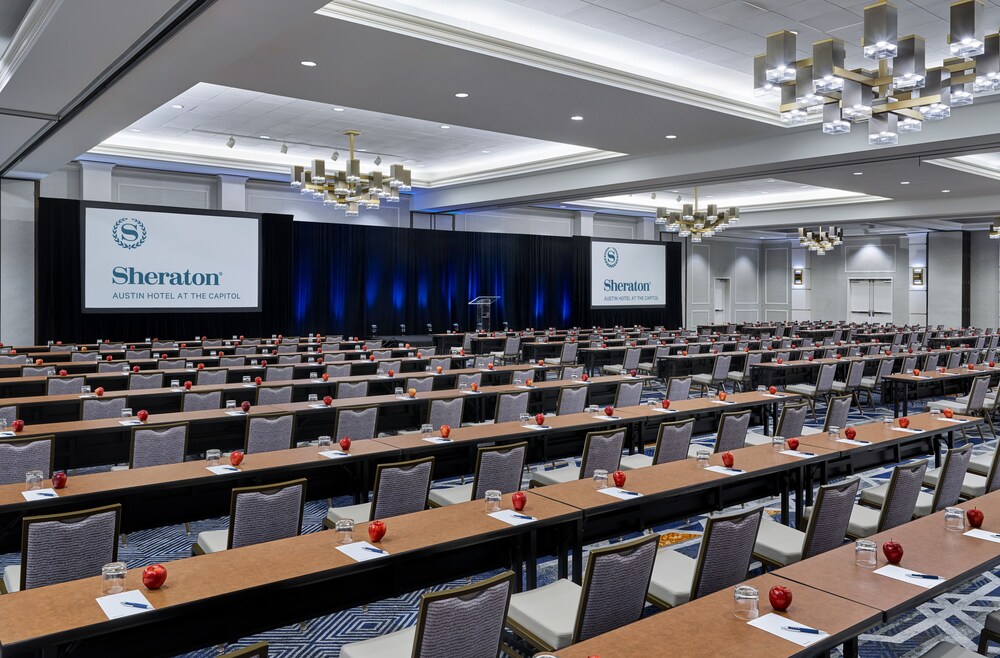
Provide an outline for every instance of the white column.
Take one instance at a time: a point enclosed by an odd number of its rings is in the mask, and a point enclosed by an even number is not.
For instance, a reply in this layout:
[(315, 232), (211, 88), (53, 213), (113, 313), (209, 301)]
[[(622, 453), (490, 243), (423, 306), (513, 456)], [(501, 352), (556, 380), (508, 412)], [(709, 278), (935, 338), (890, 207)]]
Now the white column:
[(81, 169), (81, 199), (88, 201), (95, 201), (110, 202), (114, 200), (113, 195), (112, 172), (114, 164), (101, 162), (85, 161), (80, 161)]
[[(928, 297), (927, 293), (928, 287), (927, 282), (930, 275), (928, 271), (927, 233), (911, 233), (906, 235), (908, 240), (908, 265), (910, 269), (907, 275), (908, 287), (908, 315), (907, 322), (911, 324), (928, 324)], [(913, 268), (924, 268), (924, 285), (913, 285), (912, 280)], [(955, 292), (960, 295), (960, 290)]]
[(221, 174), (218, 175), (219, 183), (219, 201), (221, 210), (225, 210), (238, 211), (242, 212), (246, 211), (246, 187), (247, 177)]
[(575, 236), (588, 236), (592, 237), (594, 234), (594, 228), (593, 221), (595, 213), (587, 211), (580, 211), (575, 213), (572, 222), (572, 234)]
[[(793, 241), (790, 251), (791, 270), (788, 274), (790, 278), (791, 296), (791, 320), (798, 321), (812, 319), (811, 291), (812, 273), (809, 267), (809, 251), (805, 248), (797, 246), (797, 241)], [(794, 270), (803, 270), (802, 284), (796, 285), (794, 281)]]
[(638, 219), (637, 226), (639, 235), (639, 239), (651, 241), (655, 241), (657, 238), (657, 227), (655, 223), (655, 219), (651, 217), (642, 217)]
[(36, 183), (32, 181), (4, 179), (0, 183), (0, 341), (7, 345), (34, 345), (35, 286), (34, 275), (34, 243), (35, 197)]

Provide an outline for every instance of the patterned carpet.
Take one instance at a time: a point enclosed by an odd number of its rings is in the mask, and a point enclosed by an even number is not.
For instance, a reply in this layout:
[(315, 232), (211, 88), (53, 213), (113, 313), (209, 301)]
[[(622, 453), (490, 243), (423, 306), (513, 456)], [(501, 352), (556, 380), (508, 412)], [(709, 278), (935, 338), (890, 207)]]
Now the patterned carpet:
[[(860, 654), (866, 658), (897, 658), (918, 656), (942, 638), (975, 651), (985, 615), (1000, 606), (1000, 569), (985, 574), (860, 637)], [(366, 639), (404, 628), (415, 623), (420, 591), (403, 597), (385, 600), (364, 609), (358, 608), (311, 620), (307, 624), (284, 627), (243, 639), (239, 644), (228, 646), (229, 650), (262, 640), (269, 641), (271, 654), (277, 658), (313, 658), (338, 656), (344, 644)], [(131, 568), (188, 557), (197, 532), (227, 527), (228, 517), (193, 523), (189, 536), (182, 524), (129, 534), (126, 546), (120, 549), (120, 556)], [(697, 553), (704, 522), (704, 516), (654, 529), (662, 533), (661, 544), (694, 557)], [(303, 533), (319, 532), (327, 510), (326, 501), (315, 501), (306, 504), (303, 526)], [(882, 468), (860, 473), (863, 489), (886, 481), (892, 469)], [(539, 584), (546, 584), (556, 579), (556, 563), (550, 560), (538, 564)], [(219, 654), (215, 646), (184, 655), (188, 658), (208, 658)], [(19, 563), (19, 554), (0, 554), (0, 566)], [(873, 416), (870, 412), (867, 419), (852, 411), (851, 423), (867, 422), (882, 415), (883, 408)], [(763, 501), (769, 514), (778, 514), (777, 499)], [(975, 447), (976, 453), (996, 448), (995, 440)], [(465, 584), (465, 580), (443, 584), (433, 589), (444, 589)], [(696, 437), (696, 441), (710, 446), (713, 436)], [(348, 505), (351, 501), (347, 497), (334, 501), (334, 505)], [(457, 479), (434, 484), (445, 487), (459, 483)], [(1000, 646), (994, 646), (991, 656), (1000, 652)], [(645, 614), (657, 614), (650, 605)], [(476, 576), (474, 580), (493, 575), (489, 573)], [(655, 389), (649, 393), (663, 397)]]

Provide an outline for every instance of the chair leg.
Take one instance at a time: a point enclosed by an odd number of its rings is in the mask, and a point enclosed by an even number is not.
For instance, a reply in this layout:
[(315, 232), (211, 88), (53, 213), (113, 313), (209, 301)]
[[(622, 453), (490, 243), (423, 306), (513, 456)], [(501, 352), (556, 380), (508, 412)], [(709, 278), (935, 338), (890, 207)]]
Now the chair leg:
[(185, 534), (190, 535), (191, 533), (191, 529), (190, 522), (185, 522)]
[(121, 533), (120, 538), (121, 545), (123, 548), (126, 547), (127, 543), (126, 537), (126, 533)]

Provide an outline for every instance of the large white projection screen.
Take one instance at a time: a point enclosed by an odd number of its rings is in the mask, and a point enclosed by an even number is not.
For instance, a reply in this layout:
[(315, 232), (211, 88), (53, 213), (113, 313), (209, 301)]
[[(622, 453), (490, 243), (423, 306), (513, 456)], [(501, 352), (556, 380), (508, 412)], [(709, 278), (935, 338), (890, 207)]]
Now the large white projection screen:
[(663, 244), (635, 242), (605, 241), (594, 240), (591, 244), (591, 308), (666, 307), (666, 250)]

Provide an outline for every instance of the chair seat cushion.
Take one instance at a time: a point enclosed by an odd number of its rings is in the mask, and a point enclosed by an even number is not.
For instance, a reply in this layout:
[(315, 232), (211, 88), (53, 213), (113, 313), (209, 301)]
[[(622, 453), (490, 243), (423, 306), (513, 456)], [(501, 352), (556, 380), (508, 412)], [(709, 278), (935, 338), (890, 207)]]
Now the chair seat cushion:
[(393, 658), (412, 655), (415, 638), (416, 626), (412, 626), (403, 630), (343, 646), (340, 652), (341, 658)]
[(920, 658), (980, 658), (980, 654), (965, 649), (959, 646), (946, 641), (940, 641), (929, 650), (922, 654)]
[(544, 359), (544, 363), (550, 365), (561, 365), (562, 362), (560, 357), (550, 357)]
[(568, 579), (561, 579), (548, 585), (512, 595), (509, 606), (508, 618), (552, 649), (562, 649), (571, 643), (582, 591), (580, 586)]
[(369, 523), (371, 511), (371, 503), (363, 503), (356, 505), (341, 507), (329, 508), (326, 519), (334, 523), (339, 520), (348, 519), (352, 520), (357, 524)]
[(848, 390), (847, 382), (842, 382), (834, 381), (831, 386), (833, 391), (840, 392), (844, 392)]
[(503, 358), (505, 354), (501, 351), (496, 351), (494, 352), (490, 352), (489, 355), (494, 357), (497, 358)]
[(714, 381), (711, 374), (703, 373), (691, 375), (692, 382), (700, 384), (710, 384)]
[(727, 379), (738, 381), (744, 381), (744, 373), (741, 371), (730, 371), (727, 375)]
[(881, 511), (876, 509), (854, 504), (848, 525), (847, 534), (853, 537), (861, 538), (870, 536), (876, 533), (878, 526)]
[(771, 444), (772, 437), (751, 431), (746, 434), (745, 444), (746, 446), (769, 445)]
[(603, 371), (612, 373), (619, 374), (623, 371), (623, 365), (607, 365), (603, 367)]
[[(861, 493), (860, 499), (865, 502), (880, 507), (884, 505), (889, 485), (886, 483), (863, 490)], [(933, 494), (927, 492), (921, 491), (918, 495), (917, 501), (914, 513), (917, 517), (925, 516), (931, 513), (931, 507), (933, 503)], [(941, 469), (931, 469), (937, 471)]]
[(825, 432), (820, 428), (814, 428), (806, 426), (803, 426), (801, 433), (802, 436), (820, 434)]
[(814, 396), (816, 393), (816, 386), (807, 384), (794, 384), (786, 387), (786, 391), (808, 396)]
[(640, 362), (637, 367), (641, 370), (650, 371), (654, 369), (654, 364), (650, 362)]
[(993, 451), (982, 454), (973, 456), (970, 460), (968, 471), (983, 476), (988, 476), (994, 457)]
[(9, 593), (20, 591), (21, 569), (21, 565), (19, 564), (6, 566), (3, 571), (3, 581), (5, 589)]
[(874, 387), (876, 382), (876, 377), (872, 376), (865, 376), (861, 378), (861, 386), (869, 389)]
[(770, 562), (784, 566), (801, 560), (805, 537), (805, 533), (778, 522), (773, 521), (770, 516), (765, 514), (764, 520), (760, 525), (754, 550), (754, 554)]
[(473, 488), (473, 483), (463, 484), (451, 487), (431, 489), (428, 496), (430, 501), (433, 505), (442, 506), (457, 504), (470, 501), (472, 496)]
[(221, 552), (227, 550), (228, 540), (228, 529), (206, 531), (198, 533), (197, 542), (198, 546), (207, 554)]
[(532, 480), (533, 485), (542, 486), (565, 483), (580, 479), (580, 468), (574, 465), (533, 473)]
[(937, 400), (928, 403), (927, 406), (929, 410), (939, 409), (938, 410), (950, 409), (955, 412), (964, 413), (967, 408), (967, 404), (952, 400)]
[(994, 611), (987, 615), (985, 622), (985, 629), (995, 633), (1000, 634), (1000, 611)]
[(620, 464), (620, 470), (632, 470), (651, 466), (653, 463), (652, 457), (648, 456), (643, 453), (635, 453), (637, 454), (622, 456)]
[(654, 564), (648, 593), (673, 607), (689, 602), (696, 568), (697, 561), (677, 551), (667, 548), (658, 550)]

